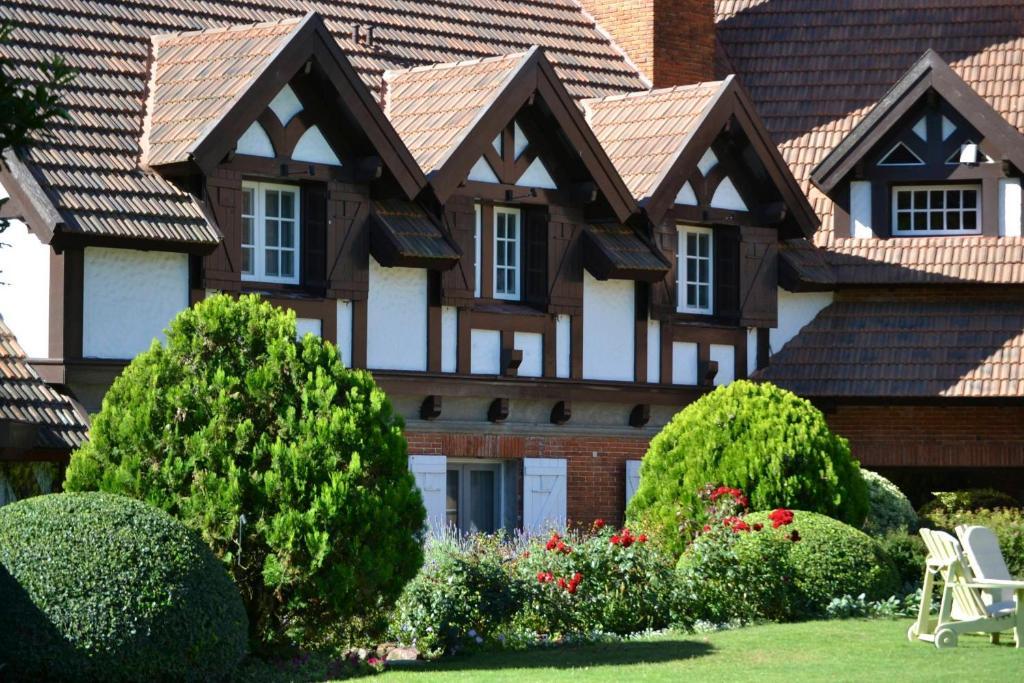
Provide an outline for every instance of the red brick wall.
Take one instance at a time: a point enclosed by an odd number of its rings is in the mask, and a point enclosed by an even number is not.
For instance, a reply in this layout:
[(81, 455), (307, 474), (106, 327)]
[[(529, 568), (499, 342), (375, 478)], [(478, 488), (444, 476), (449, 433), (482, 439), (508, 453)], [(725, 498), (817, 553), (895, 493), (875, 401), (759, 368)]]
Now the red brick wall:
[(657, 88), (714, 80), (714, 0), (580, 0), (583, 6), (626, 53), (635, 64)]
[(625, 503), (625, 461), (640, 459), (647, 450), (648, 439), (640, 437), (632, 438), (599, 436), (533, 437), (510, 435), (491, 435), (440, 433), (414, 433), (406, 433), (410, 455), (444, 455), (450, 458), (484, 458), (491, 459), (537, 457), (565, 458), (567, 462), (567, 514), (569, 522), (587, 524), (597, 518), (603, 518), (607, 523), (622, 523)]
[(1024, 406), (851, 406), (841, 405), (833, 412), (826, 414), (827, 420), (834, 431), (849, 439), (854, 456), (868, 467), (1024, 467)]

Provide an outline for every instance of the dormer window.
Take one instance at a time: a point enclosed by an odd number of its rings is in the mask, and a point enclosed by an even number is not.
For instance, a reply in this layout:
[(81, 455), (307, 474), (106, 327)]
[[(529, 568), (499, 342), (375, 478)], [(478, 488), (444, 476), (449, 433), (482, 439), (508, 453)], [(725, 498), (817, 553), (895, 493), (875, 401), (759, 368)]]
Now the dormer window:
[(241, 275), (243, 280), (297, 285), (300, 281), (299, 258), (299, 189), (293, 186), (254, 182), (244, 182), (242, 194), (242, 258)]
[(680, 312), (710, 315), (713, 311), (713, 233), (710, 228), (690, 226), (679, 226), (679, 294), (678, 299)]
[(893, 189), (893, 229), (895, 235), (928, 235), (981, 234), (981, 225), (979, 187), (975, 185), (929, 185), (925, 186), (898, 186)]
[(520, 256), (521, 242), (521, 214), (520, 209), (496, 206), (493, 210), (494, 216), (494, 295), (495, 299), (521, 300), (521, 260)]

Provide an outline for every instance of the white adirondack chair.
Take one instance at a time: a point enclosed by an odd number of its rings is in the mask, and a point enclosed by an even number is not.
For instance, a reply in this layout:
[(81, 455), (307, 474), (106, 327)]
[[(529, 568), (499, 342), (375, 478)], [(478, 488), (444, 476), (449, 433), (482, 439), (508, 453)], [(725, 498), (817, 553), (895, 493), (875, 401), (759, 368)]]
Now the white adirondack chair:
[[(938, 648), (955, 647), (961, 633), (988, 633), (996, 644), (1000, 632), (1013, 629), (1016, 648), (1024, 647), (1024, 581), (982, 578), (976, 577), (956, 538), (944, 532), (921, 528), (920, 533), (928, 549), (921, 602), (917, 621), (908, 628), (908, 638), (931, 642)], [(931, 601), (936, 575), (941, 585), (941, 600), (937, 619), (931, 616)], [(992, 601), (998, 592), (1013, 592), (1013, 600)]]
[[(1010, 581), (1014, 579), (1007, 566), (1001, 551), (997, 537), (988, 527), (961, 525), (955, 529), (971, 569), (975, 577), (982, 580)], [(983, 599), (988, 606), (1013, 600), (1012, 592), (1004, 589), (983, 592)]]

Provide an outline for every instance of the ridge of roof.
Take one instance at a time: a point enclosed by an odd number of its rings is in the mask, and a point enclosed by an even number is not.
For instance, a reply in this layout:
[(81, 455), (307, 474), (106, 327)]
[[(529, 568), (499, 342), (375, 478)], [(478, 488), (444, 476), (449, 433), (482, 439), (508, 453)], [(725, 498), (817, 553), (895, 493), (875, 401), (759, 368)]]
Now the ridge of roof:
[(424, 72), (431, 72), (455, 68), (467, 67), (494, 62), (511, 61), (525, 57), (538, 47), (534, 45), (529, 49), (505, 54), (445, 62), (441, 62), (398, 69), (388, 69), (383, 72), (383, 78), (388, 81), (410, 74)]
[(680, 93), (714, 87), (720, 87), (733, 75), (729, 74), (726, 78), (681, 85), (672, 86), (608, 95), (602, 97), (584, 98), (579, 101), (581, 105), (593, 104), (610, 102), (670, 94)]
[(316, 13), (311, 10), (302, 16), (282, 18), (277, 20), (272, 20), (239, 24), (232, 24), (204, 29), (199, 29), (152, 34), (150, 38), (152, 42), (163, 42), (171, 39), (204, 36), (263, 28), (268, 28), (290, 24), (299, 24)]

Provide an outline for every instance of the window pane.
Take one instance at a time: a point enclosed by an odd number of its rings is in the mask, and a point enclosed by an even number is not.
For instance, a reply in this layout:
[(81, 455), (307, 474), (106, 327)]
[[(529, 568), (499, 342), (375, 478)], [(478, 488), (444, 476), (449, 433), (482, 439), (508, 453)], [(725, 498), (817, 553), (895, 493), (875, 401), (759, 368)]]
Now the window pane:
[(243, 233), (242, 236), (242, 244), (247, 245), (253, 245), (253, 218), (247, 217), (242, 220)]
[(697, 250), (696, 243), (697, 239), (697, 235), (693, 233), (688, 233), (686, 237), (686, 244), (687, 242), (686, 253), (689, 254), (695, 254)]
[(490, 533), (496, 532), (495, 515), (495, 472), (491, 470), (469, 470), (469, 530)]
[(919, 211), (914, 213), (914, 230), (925, 230), (927, 227), (927, 213)]
[(278, 251), (274, 249), (265, 249), (265, 275), (270, 276), (277, 277), (279, 273), (278, 264)]
[(947, 216), (947, 223), (946, 227), (950, 230), (957, 230), (961, 228), (960, 221), (961, 216), (959, 212), (950, 212)]
[(280, 257), (281, 275), (284, 277), (293, 277), (295, 273), (294, 270), (294, 263), (295, 251), (280, 251)]
[(499, 241), (505, 239), (506, 235), (506, 227), (505, 214), (497, 211), (495, 216), (496, 220), (496, 235)]
[(698, 269), (698, 278), (697, 278), (700, 283), (706, 283), (710, 281), (709, 272), (709, 260), (703, 259), (699, 262)]
[(686, 298), (687, 306), (693, 307), (697, 305), (696, 285), (688, 284), (686, 288)]
[(911, 227), (911, 213), (897, 213), (897, 221), (898, 229), (903, 230), (909, 230)]
[(294, 248), (294, 223), (285, 221), (280, 221), (281, 245), (283, 247), (290, 248)]
[(449, 527), (458, 527), (459, 489), (459, 470), (448, 470), (447, 475), (446, 498), (446, 522)]
[(923, 209), (927, 207), (927, 199), (928, 195), (927, 191), (916, 191), (913, 193), (914, 199), (914, 207), (919, 209)]
[(279, 210), (279, 193), (274, 190), (267, 190), (265, 193), (265, 212), (267, 216), (277, 217), (280, 215)]
[(254, 250), (250, 247), (243, 247), (242, 252), (242, 272), (246, 274), (253, 274), (253, 267), (252, 263)]
[(709, 287), (703, 285), (698, 287), (698, 307), (703, 308), (707, 308), (709, 305), (708, 297), (709, 291)]
[(973, 230), (977, 228), (977, 213), (974, 211), (965, 211), (963, 214), (963, 222), (962, 229), (969, 230)]
[(265, 246), (270, 247), (275, 247), (279, 245), (278, 240), (278, 221), (267, 219), (265, 225)]
[(930, 219), (930, 230), (942, 230), (944, 227), (943, 221), (944, 213), (943, 211), (933, 211), (929, 213)]
[(910, 207), (911, 197), (910, 193), (901, 191), (897, 193), (897, 209), (909, 209)]
[(977, 205), (977, 194), (978, 194), (976, 190), (965, 190), (963, 193), (963, 203), (964, 207), (969, 208), (975, 208)]
[(947, 208), (959, 208), (961, 204), (961, 192), (957, 190), (947, 191), (946, 204)]
[(294, 207), (295, 195), (291, 192), (281, 192), (281, 217), (288, 218), (294, 218)]
[(709, 244), (710, 240), (708, 235), (703, 234), (699, 236), (698, 245), (698, 255), (705, 258), (708, 257), (709, 248)]
[(243, 190), (243, 194), (242, 213), (248, 215), (253, 215), (253, 197), (254, 191), (250, 188)]
[(505, 245), (505, 263), (510, 268), (514, 268), (517, 264), (516, 251), (514, 242), (506, 242)]
[(941, 209), (945, 206), (944, 201), (945, 192), (940, 190), (930, 192), (930, 208), (934, 210), (937, 209)]

